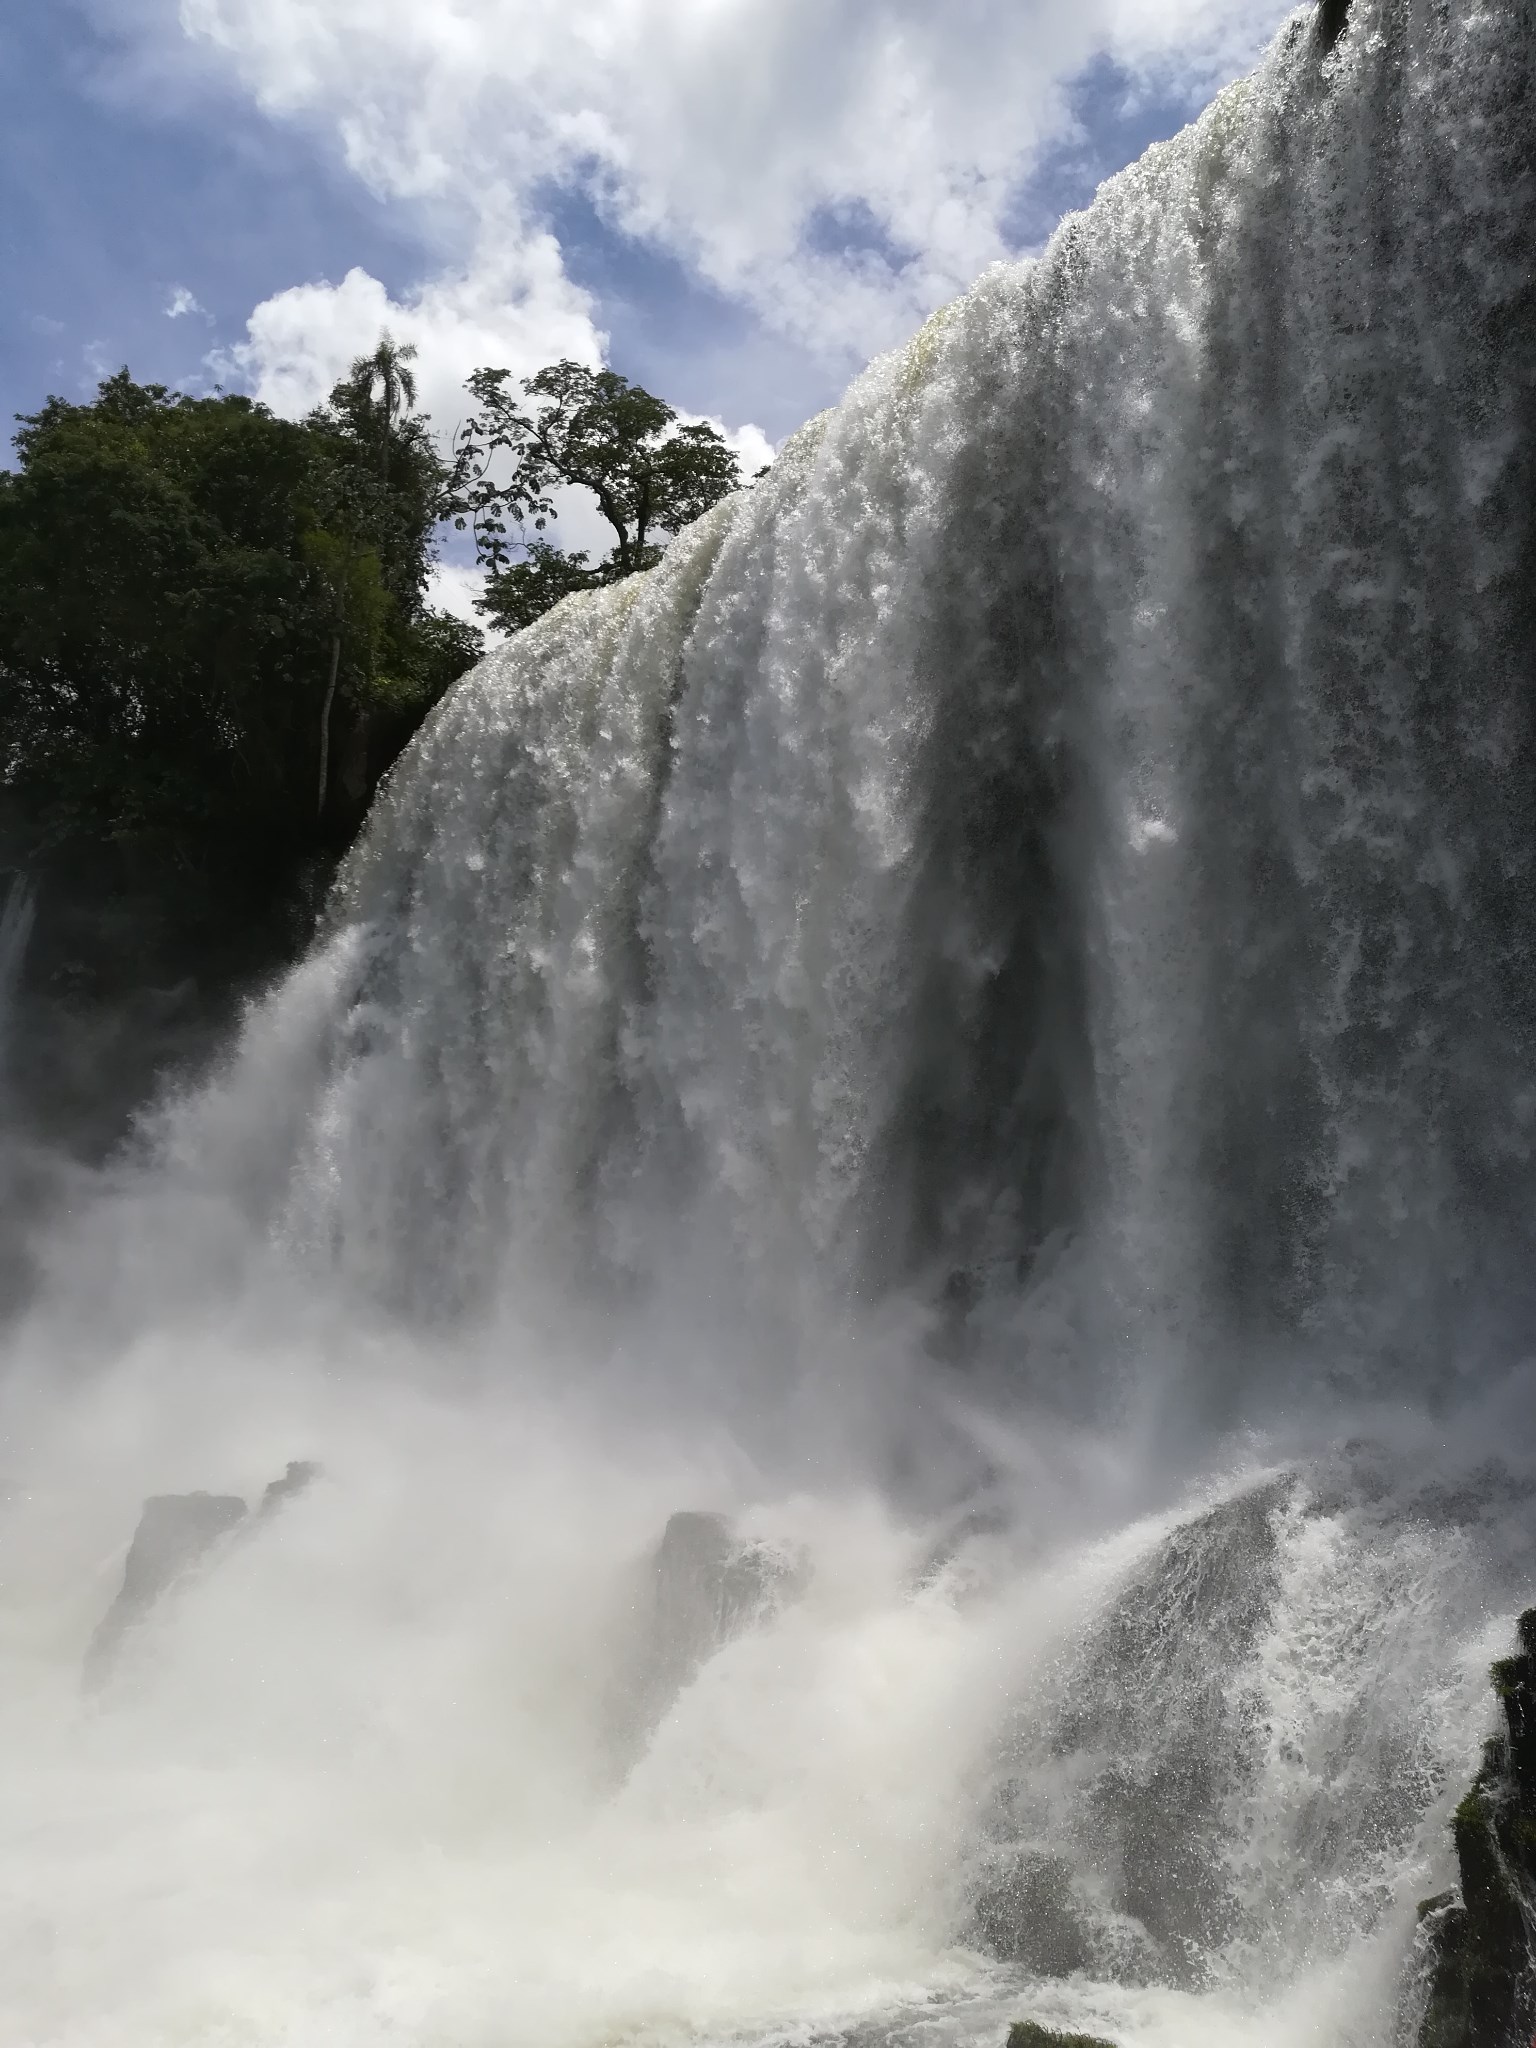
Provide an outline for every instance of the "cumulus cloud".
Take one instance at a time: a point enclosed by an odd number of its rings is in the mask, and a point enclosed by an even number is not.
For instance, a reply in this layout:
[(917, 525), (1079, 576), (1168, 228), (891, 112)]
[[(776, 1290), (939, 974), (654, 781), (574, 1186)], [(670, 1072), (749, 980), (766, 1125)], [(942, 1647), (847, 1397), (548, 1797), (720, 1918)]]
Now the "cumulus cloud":
[(760, 428), (750, 423), (734, 429), (718, 418), (711, 418), (709, 423), (721, 432), (727, 444), (737, 456), (743, 477), (749, 480), (765, 467), (771, 465), (775, 455), (774, 447)]
[[(504, 365), (518, 378), (563, 355), (596, 364), (606, 353), (599, 308), (573, 280), (548, 221), (554, 192), (593, 206), (609, 229), (671, 259), (838, 377), (907, 334), (1009, 248), (1009, 222), (1044, 151), (1075, 137), (1072, 84), (1106, 57), (1130, 87), (1197, 100), (1250, 63), (1290, 9), (1280, 0), (958, 0), (588, 0), (562, 8), (508, 0), (87, 0), (143, 42), (171, 31), (168, 76), (214, 80), (322, 141), (380, 198), (408, 204), (437, 252), (425, 281), (395, 294), (360, 267), (335, 280), (297, 282), (254, 308), (244, 338), (209, 359), (215, 373), (291, 416), (313, 407), (384, 328), (417, 346), (421, 402), (446, 440), (465, 413), (464, 378), (478, 365)], [(588, 504), (562, 504), (561, 543), (601, 551), (608, 537)], [(772, 456), (757, 427), (725, 426), (749, 476)], [(662, 395), (686, 407), (688, 344), (670, 347), (681, 373)], [(443, 570), (440, 590), (462, 605), (470, 571)]]
[(1071, 128), (1065, 87), (1097, 57), (1110, 56), (1137, 78), (1175, 73), (1195, 92), (1246, 64), (1286, 10), (1269, 0), (1080, 0), (1066, 9), (1049, 0), (863, 0), (582, 0), (580, 7), (551, 8), (519, 0), (180, 0), (186, 33), (217, 52), (270, 114), (322, 122), (338, 137), (351, 168), (379, 194), (471, 205), (486, 192), (532, 219), (550, 182), (583, 191), (616, 229), (659, 245), (771, 323), (828, 353), (860, 357), (899, 338), (1007, 249), (1008, 210), (1041, 147)]
[[(492, 214), (480, 247), (468, 263), (395, 299), (368, 271), (354, 267), (339, 283), (313, 282), (290, 287), (260, 304), (251, 315), (244, 339), (209, 356), (209, 368), (224, 381), (241, 385), (279, 414), (298, 418), (322, 402), (355, 358), (372, 350), (382, 330), (416, 347), (417, 402), (446, 446), (466, 412), (465, 379), (477, 366), (505, 367), (522, 379), (552, 360), (570, 357), (595, 367), (603, 361), (607, 336), (595, 325), (592, 303), (565, 275), (558, 245), (548, 233), (530, 228), (503, 208)], [(560, 545), (602, 554), (612, 545), (612, 537), (585, 492), (557, 492)], [(714, 418), (749, 478), (773, 459), (773, 446), (758, 426), (733, 426)], [(477, 573), (445, 564), (432, 601), (471, 619), (470, 599), (481, 587)]]
[(484, 587), (484, 576), (464, 563), (440, 561), (432, 566), (429, 575), (427, 598), (433, 608), (447, 612), (475, 626), (486, 635), (488, 644), (497, 644), (502, 636), (488, 620), (475, 611), (474, 604)]
[(443, 437), (450, 437), (467, 407), (463, 384), (472, 369), (491, 364), (525, 377), (552, 359), (571, 357), (594, 366), (601, 361), (606, 338), (596, 326), (590, 301), (565, 275), (558, 243), (548, 233), (529, 226), (505, 207), (488, 208), (479, 239), (466, 261), (397, 298), (363, 268), (353, 268), (337, 283), (322, 281), (295, 285), (266, 300), (251, 314), (245, 338), (212, 358), (212, 366), (285, 416), (299, 416), (324, 399), (355, 358), (372, 350), (382, 330), (415, 347), (419, 402)]
[(173, 288), (164, 310), (166, 317), (173, 320), (195, 315), (206, 319), (210, 317), (190, 289), (182, 285), (178, 285)]

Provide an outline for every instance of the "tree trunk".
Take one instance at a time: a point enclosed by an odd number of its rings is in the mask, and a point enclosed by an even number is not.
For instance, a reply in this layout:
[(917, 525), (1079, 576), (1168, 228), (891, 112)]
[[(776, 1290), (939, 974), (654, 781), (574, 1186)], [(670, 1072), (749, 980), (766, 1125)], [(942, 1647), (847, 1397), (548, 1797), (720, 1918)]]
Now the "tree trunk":
[(337, 687), (341, 646), (341, 635), (339, 629), (333, 632), (329, 675), (320, 724), (317, 818), (323, 816), (326, 800), (329, 770), (330, 728), (332, 710)]

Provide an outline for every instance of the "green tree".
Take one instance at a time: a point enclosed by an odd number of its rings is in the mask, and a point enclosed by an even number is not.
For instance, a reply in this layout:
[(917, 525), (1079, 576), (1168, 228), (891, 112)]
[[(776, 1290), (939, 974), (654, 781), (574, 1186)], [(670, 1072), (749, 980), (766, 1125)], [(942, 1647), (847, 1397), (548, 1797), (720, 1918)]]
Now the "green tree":
[[(93, 842), (200, 874), (222, 872), (259, 891), (280, 889), (296, 862), (353, 831), (371, 788), (430, 705), (479, 652), (474, 631), (429, 610), (423, 600), (445, 473), (414, 406), (407, 357), (385, 340), (307, 421), (283, 421), (245, 397), (187, 398), (119, 372), (85, 405), (54, 398), (18, 423), (16, 469), (0, 473), (0, 783), (34, 850)], [(347, 772), (333, 775), (333, 726)]]
[(331, 453), (319, 478), (306, 552), (324, 590), (330, 625), (327, 689), (320, 715), (317, 784), (319, 814), (324, 817), (333, 794), (330, 770), (333, 709), (339, 702), (346, 741), (340, 812), (351, 821), (384, 767), (450, 681), (483, 651), (479, 634), (429, 611), (423, 603), (436, 526), (446, 507), (449, 473), (435, 449), (427, 416), (416, 413), (415, 346), (397, 344), (386, 331), (371, 354), (357, 358), (310, 422)]
[[(478, 608), (509, 630), (523, 627), (572, 591), (601, 587), (653, 565), (661, 555), (657, 535), (673, 535), (741, 484), (737, 459), (717, 430), (705, 423), (680, 423), (674, 409), (612, 370), (595, 371), (566, 359), (523, 381), (518, 396), (505, 369), (480, 369), (467, 381), (476, 409), (459, 433), (446, 501), (459, 527), (473, 526), (478, 558), (489, 574)], [(544, 535), (556, 512), (554, 492), (573, 485), (590, 492), (614, 537), (612, 549), (594, 564), (585, 553), (562, 554)]]
[(356, 532), (343, 528), (311, 527), (302, 537), (305, 558), (313, 571), (328, 613), (329, 645), (326, 686), (319, 716), (316, 817), (324, 817), (330, 790), (330, 741), (344, 648), (350, 648), (354, 666), (370, 696), (376, 668), (379, 643), (389, 619), (390, 603), (377, 550), (362, 544)]
[(340, 516), (354, 532), (365, 533), (378, 556), (383, 579), (403, 618), (412, 617), (422, 604), (437, 522), (446, 508), (448, 473), (433, 444), (428, 417), (415, 412), (414, 345), (397, 345), (386, 331), (371, 354), (356, 359), (309, 422), (332, 449), (338, 464), (323, 512), (328, 520)]

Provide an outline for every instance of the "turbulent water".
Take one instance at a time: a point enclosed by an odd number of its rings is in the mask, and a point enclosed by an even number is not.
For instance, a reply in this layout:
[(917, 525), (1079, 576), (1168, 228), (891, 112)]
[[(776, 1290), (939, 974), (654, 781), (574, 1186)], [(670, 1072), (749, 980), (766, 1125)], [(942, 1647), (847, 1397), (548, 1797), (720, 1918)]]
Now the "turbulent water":
[[(1103, 190), (1037, 261), (994, 271), (789, 444), (769, 476), (681, 536), (653, 575), (561, 606), (458, 685), (381, 794), (317, 950), (252, 1015), (221, 1073), (159, 1110), (135, 1155), (52, 1236), (6, 1389), (0, 1704), (0, 2038), (25, 2043), (578, 2048), (795, 2041), (994, 2043), (1025, 2012), (1135, 2044), (1392, 2044), (1414, 2022), (1413, 1902), (1451, 1874), (1444, 1825), (1489, 1719), (1484, 1667), (1536, 1586), (1528, 1382), (1536, 1272), (1536, 174), (1529, 0), (1357, 0), (1336, 48), (1298, 16), (1257, 74)], [(296, 1455), (322, 1463), (313, 1488), (212, 1557), (143, 1620), (108, 1688), (82, 1701), (78, 1673), (146, 1493), (200, 1487), (251, 1495)]]

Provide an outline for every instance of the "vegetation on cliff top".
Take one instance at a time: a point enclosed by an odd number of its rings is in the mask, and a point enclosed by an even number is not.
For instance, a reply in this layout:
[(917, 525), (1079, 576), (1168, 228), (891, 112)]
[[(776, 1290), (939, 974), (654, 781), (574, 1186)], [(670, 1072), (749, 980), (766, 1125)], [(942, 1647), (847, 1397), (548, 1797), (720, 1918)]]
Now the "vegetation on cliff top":
[(445, 470), (410, 402), (408, 355), (385, 339), (306, 421), (285, 421), (243, 396), (186, 397), (118, 372), (84, 405), (54, 397), (19, 423), (16, 470), (0, 473), (0, 781), (28, 819), (26, 854), (84, 842), (117, 846), (133, 857), (239, 875), (258, 889), (354, 829), (371, 789), (427, 709), (479, 652), (479, 634), (424, 602), (431, 541)]
[[(118, 372), (85, 404), (54, 397), (18, 422), (15, 469), (0, 472), (0, 793), (6, 800), (0, 865), (90, 852), (98, 865), (159, 887), (176, 875), (214, 904), (275, 901), (305, 863), (347, 844), (376, 786), (431, 707), (483, 650), (477, 629), (427, 603), (429, 574), (444, 523), (472, 527), (488, 586), (479, 608), (505, 630), (524, 626), (569, 592), (613, 582), (655, 562), (664, 538), (737, 485), (737, 462), (713, 427), (681, 422), (671, 408), (615, 373), (560, 362), (510, 392), (506, 370), (481, 369), (469, 381), (475, 410), (445, 461), (417, 404), (411, 351), (384, 336), (305, 420), (285, 420), (243, 395), (186, 396)], [(603, 560), (559, 552), (545, 537), (556, 491), (589, 491), (616, 539)]]

